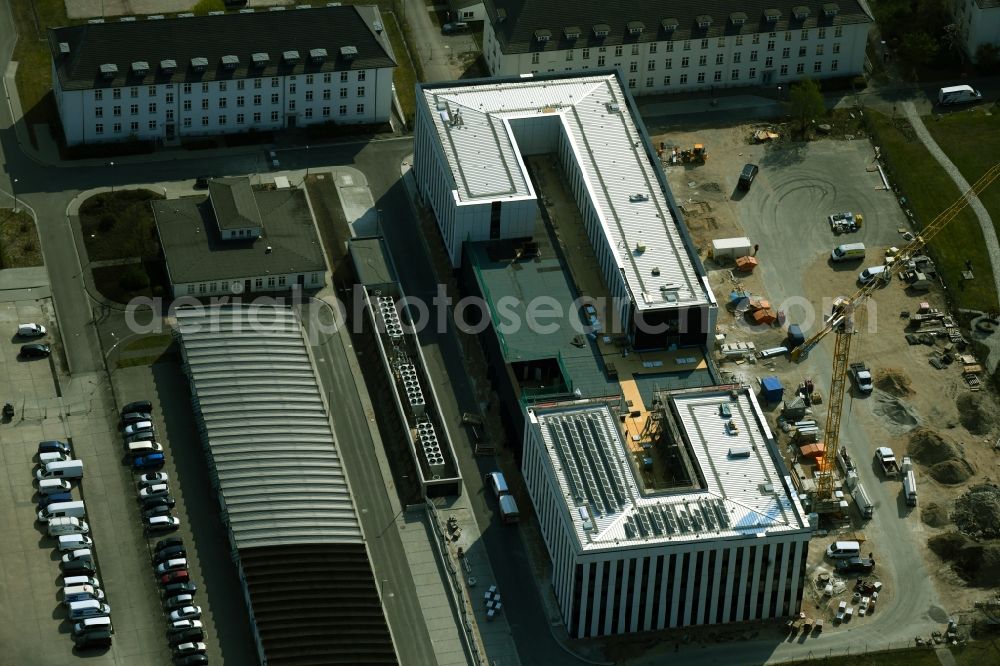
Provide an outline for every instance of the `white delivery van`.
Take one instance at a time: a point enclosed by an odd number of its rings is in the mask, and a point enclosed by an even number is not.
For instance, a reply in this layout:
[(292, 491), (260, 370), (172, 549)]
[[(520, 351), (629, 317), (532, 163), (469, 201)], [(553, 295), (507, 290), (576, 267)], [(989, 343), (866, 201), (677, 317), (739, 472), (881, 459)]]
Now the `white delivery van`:
[(52, 451), (54, 452), (43, 452), (38, 454), (39, 464), (41, 467), (45, 467), (48, 463), (63, 461), (71, 459), (71, 457), (65, 453)]
[(976, 102), (982, 99), (982, 94), (968, 85), (955, 86), (940, 88), (938, 96), (938, 103), (941, 105), (951, 105)]
[(835, 262), (839, 262), (861, 260), (865, 257), (865, 253), (866, 249), (863, 243), (851, 243), (839, 245), (831, 253), (831, 260)]
[(835, 559), (847, 559), (855, 557), (860, 557), (860, 543), (857, 541), (836, 541), (829, 546), (826, 551), (826, 556)]
[(107, 616), (110, 614), (111, 610), (110, 606), (95, 599), (88, 600), (69, 602), (69, 619), (82, 619), (90, 617)]
[(64, 587), (64, 604), (68, 605), (75, 601), (82, 601), (90, 599), (104, 600), (104, 593), (100, 588), (96, 588), (88, 584), (82, 585)]
[(509, 488), (502, 472), (496, 471), (486, 474), (486, 480), (498, 499), (504, 495), (509, 494)]
[(80, 575), (76, 576), (63, 576), (63, 587), (71, 587), (83, 585), (88, 585), (96, 588), (100, 588), (100, 582), (96, 577), (84, 575)]
[(70, 492), (72, 488), (71, 484), (67, 479), (51, 478), (48, 478), (38, 481), (38, 492), (42, 495), (49, 495), (59, 493)]
[(502, 522), (507, 523), (514, 523), (519, 521), (519, 511), (515, 500), (513, 496), (509, 494), (504, 494), (499, 499), (499, 504)]
[(62, 552), (74, 551), (80, 549), (90, 548), (94, 545), (91, 538), (85, 535), (79, 534), (68, 534), (57, 537), (58, 550)]
[(83, 475), (83, 462), (80, 460), (66, 460), (48, 463), (36, 471), (36, 478), (40, 481), (47, 478), (80, 479)]
[(77, 517), (66, 517), (59, 517), (53, 518), (48, 521), (48, 532), (50, 536), (59, 537), (57, 536), (76, 534), (89, 534), (89, 526), (87, 522)]
[(85, 515), (85, 506), (83, 501), (72, 501), (70, 502), (58, 502), (50, 505), (44, 509), (38, 512), (38, 520), (42, 522), (47, 522), (53, 518), (64, 517), (70, 517), (83, 518)]
[(132, 442), (127, 445), (129, 455), (134, 458), (164, 451), (159, 443), (148, 440), (141, 440), (143, 441)]

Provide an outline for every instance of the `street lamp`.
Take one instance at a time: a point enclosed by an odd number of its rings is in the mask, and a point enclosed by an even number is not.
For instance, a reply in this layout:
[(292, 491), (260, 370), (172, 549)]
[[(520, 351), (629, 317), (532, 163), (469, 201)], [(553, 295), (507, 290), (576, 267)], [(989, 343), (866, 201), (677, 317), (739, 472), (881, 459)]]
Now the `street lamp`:
[(16, 194), (16, 186), (18, 182), (17, 178), (12, 179), (12, 196), (14, 201), (14, 205), (13, 212), (15, 214), (19, 213), (19, 205), (18, 200)]
[[(109, 161), (108, 165), (109, 165), (113, 171), (114, 164), (115, 165), (114, 161)], [(112, 176), (112, 180), (111, 191), (113, 195), (114, 191), (114, 187), (113, 174)]]

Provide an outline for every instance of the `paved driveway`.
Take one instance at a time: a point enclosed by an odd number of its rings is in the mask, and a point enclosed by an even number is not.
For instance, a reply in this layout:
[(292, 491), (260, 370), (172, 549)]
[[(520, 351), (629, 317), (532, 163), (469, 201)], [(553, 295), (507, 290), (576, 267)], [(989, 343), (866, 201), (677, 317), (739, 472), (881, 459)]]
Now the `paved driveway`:
[(472, 32), (449, 35), (443, 35), (434, 8), (426, 6), (423, 0), (404, 0), (405, 12), (400, 16), (401, 22), (408, 26), (412, 38), (411, 47), (416, 49), (416, 53), (412, 55), (420, 60), (424, 74), (424, 80), (432, 82), (458, 80), (478, 55), (479, 48), (476, 38)]

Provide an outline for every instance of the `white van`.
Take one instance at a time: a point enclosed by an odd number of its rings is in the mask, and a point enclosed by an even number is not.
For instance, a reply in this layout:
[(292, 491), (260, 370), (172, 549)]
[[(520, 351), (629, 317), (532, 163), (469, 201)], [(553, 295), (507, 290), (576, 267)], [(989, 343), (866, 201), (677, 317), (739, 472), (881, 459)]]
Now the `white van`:
[(98, 631), (112, 631), (112, 626), (110, 617), (105, 616), (101, 617), (93, 617), (84, 619), (74, 625), (74, 633), (78, 635)]
[(69, 619), (81, 619), (100, 616), (108, 616), (112, 610), (110, 606), (95, 599), (88, 600), (69, 602)]
[(132, 442), (127, 445), (128, 453), (132, 458), (148, 455), (154, 453), (158, 453), (163, 451), (161, 444), (148, 440), (141, 440), (143, 441)]
[(58, 462), (72, 459), (68, 454), (52, 451), (50, 452), (43, 452), (38, 454), (39, 464), (42, 468), (43, 467), (52, 462)]
[(870, 266), (859, 273), (857, 280), (859, 285), (866, 285), (876, 279), (883, 279), (885, 278), (884, 274), (887, 268), (884, 264), (880, 266)]
[(73, 501), (69, 502), (58, 502), (50, 505), (37, 513), (39, 522), (47, 522), (53, 518), (62, 517), (72, 517), (83, 518), (85, 515), (85, 506), (83, 501)]
[(945, 87), (939, 90), (938, 101), (939, 105), (950, 105), (975, 102), (982, 100), (982, 94), (968, 85), (961, 85), (957, 86)]
[(81, 575), (77, 576), (63, 576), (63, 586), (67, 588), (84, 585), (88, 585), (95, 588), (99, 588), (101, 587), (99, 579), (92, 576)]
[(487, 473), (485, 479), (490, 486), (494, 493), (495, 497), (499, 498), (504, 495), (509, 494), (509, 488), (502, 472), (496, 471)]
[(90, 537), (80, 534), (68, 534), (66, 535), (58, 536), (58, 550), (64, 552), (73, 551), (78, 549), (89, 548), (93, 547), (93, 542)]
[(95, 599), (101, 601), (105, 598), (104, 592), (100, 588), (96, 588), (90, 585), (78, 585), (64, 588), (64, 604), (68, 605), (75, 601), (82, 601), (90, 599)]
[(88, 534), (90, 530), (87, 522), (77, 517), (68, 517), (52, 517), (48, 522), (48, 532), (50, 536), (56, 537), (64, 535), (81, 534)]
[(70, 492), (72, 488), (71, 484), (67, 479), (51, 478), (48, 478), (38, 481), (38, 492), (42, 495), (48, 495), (66, 492)]
[(36, 477), (39, 481), (48, 478), (80, 479), (83, 475), (83, 462), (80, 460), (67, 460), (48, 463), (36, 471)]
[(836, 541), (829, 546), (826, 551), (827, 557), (834, 559), (847, 559), (855, 557), (860, 557), (860, 543), (857, 541)]
[(831, 252), (831, 260), (835, 262), (852, 261), (864, 259), (866, 249), (863, 243), (850, 243), (840, 245)]

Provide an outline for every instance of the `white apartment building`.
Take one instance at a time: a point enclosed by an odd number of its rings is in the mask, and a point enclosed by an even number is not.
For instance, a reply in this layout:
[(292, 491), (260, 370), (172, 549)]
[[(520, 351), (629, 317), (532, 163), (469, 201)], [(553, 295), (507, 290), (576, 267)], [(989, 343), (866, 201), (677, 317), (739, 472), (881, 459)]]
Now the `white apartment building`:
[(524, 477), (552, 563), (552, 584), (569, 635), (580, 638), (698, 625), (720, 624), (791, 616), (800, 609), (811, 528), (776, 449), (774, 439), (753, 393), (744, 387), (723, 386), (671, 394), (659, 393), (663, 408), (652, 423), (651, 447), (637, 452), (635, 442), (626, 444), (617, 415), (608, 403), (586, 400), (528, 407), (522, 465)]
[(179, 15), (175, 17), (92, 23), (49, 30), (54, 92), (67, 145), (132, 140), (159, 140), (255, 130), (266, 131), (320, 123), (367, 124), (387, 122), (391, 111), (393, 55), (377, 6), (342, 6), (261, 12), (250, 11), (206, 16)]
[(538, 196), (522, 156), (551, 154), (563, 168), (582, 217), (610, 296), (615, 300), (608, 316), (613, 312), (636, 350), (704, 345), (714, 328), (718, 307), (705, 272), (692, 245), (653, 148), (617, 72), (509, 77), (491, 82), (422, 84), (418, 96), (415, 132), (414, 173), (418, 187), (433, 209), (452, 263), (460, 266), (464, 242), (531, 237), (538, 217)]
[(487, 19), (484, 26), (483, 52), (492, 75), (569, 72), (619, 68), (633, 95), (697, 91), (725, 87), (780, 84), (806, 77), (817, 79), (858, 75), (863, 72), (867, 34), (874, 20), (860, 0), (821, 2), (814, 0), (771, 0), (759, 3), (690, 3), (677, 0), (652, 0), (636, 3), (585, 0), (485, 0)]
[(977, 60), (977, 49), (984, 44), (992, 44), (1000, 46), (1000, 0), (954, 0), (954, 19), (961, 37), (964, 50), (973, 63)]

